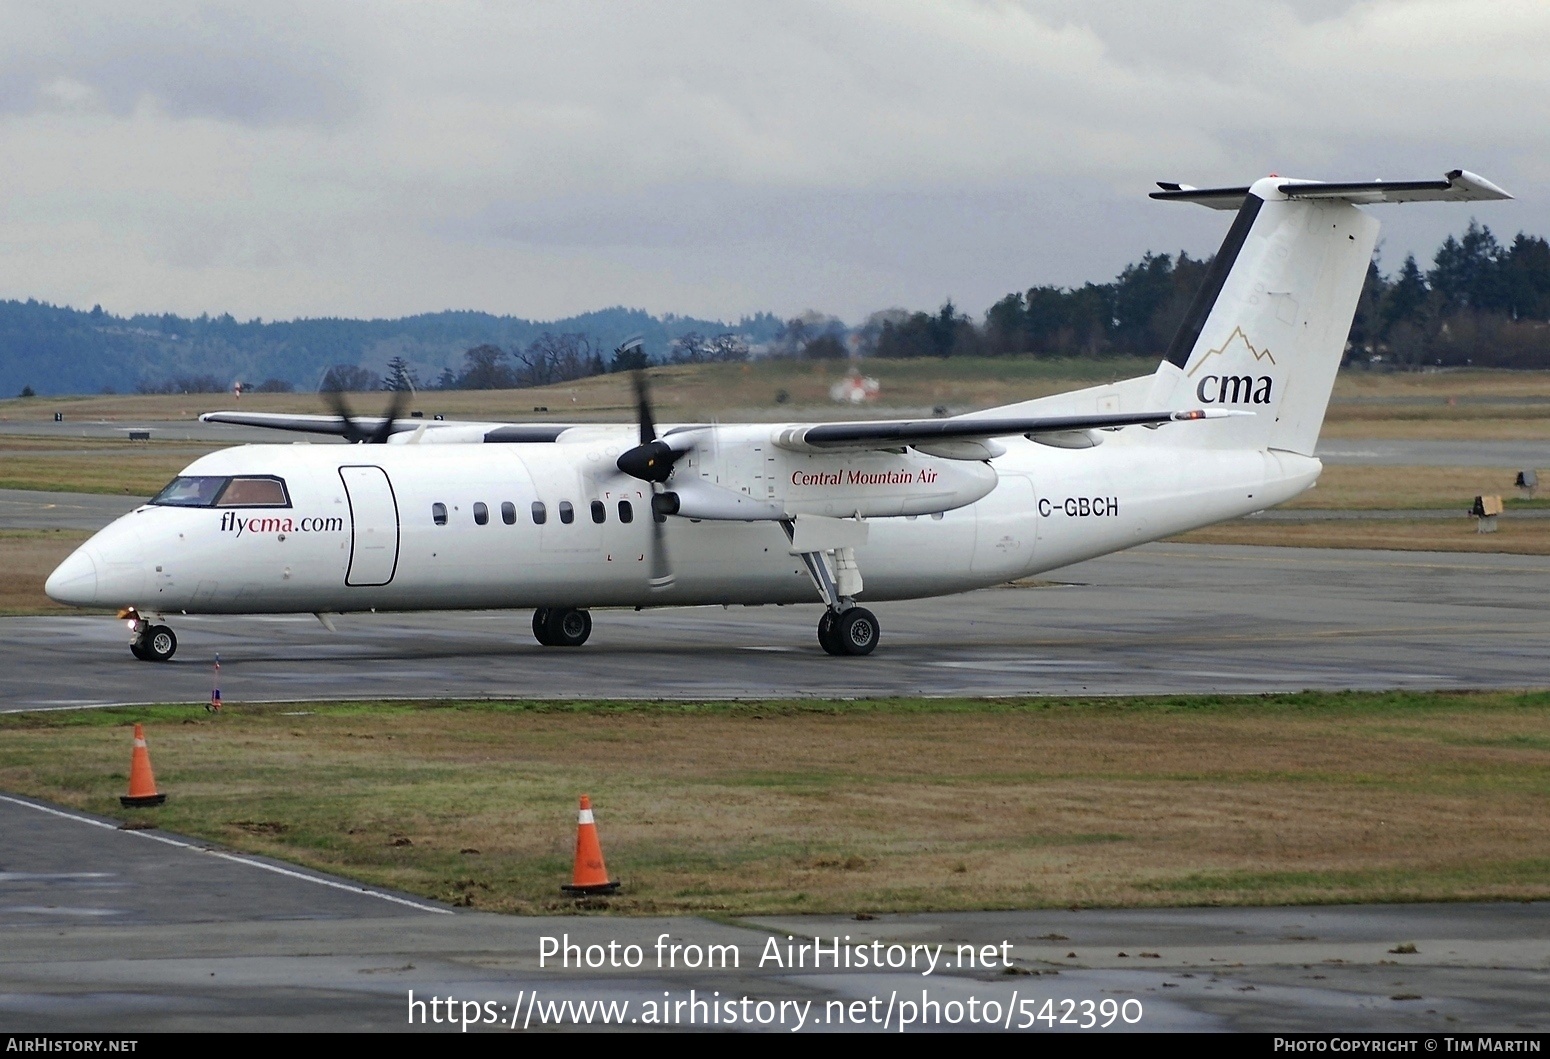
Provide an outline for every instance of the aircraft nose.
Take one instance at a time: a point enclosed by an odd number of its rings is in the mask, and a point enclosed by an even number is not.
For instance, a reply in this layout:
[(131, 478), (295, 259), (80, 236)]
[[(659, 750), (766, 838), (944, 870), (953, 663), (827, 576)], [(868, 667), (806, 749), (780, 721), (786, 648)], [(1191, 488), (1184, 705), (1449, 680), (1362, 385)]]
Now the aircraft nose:
[(82, 547), (77, 549), (51, 573), (44, 586), (48, 597), (62, 604), (80, 606), (88, 606), (94, 603), (97, 597), (97, 571), (95, 563), (86, 548)]

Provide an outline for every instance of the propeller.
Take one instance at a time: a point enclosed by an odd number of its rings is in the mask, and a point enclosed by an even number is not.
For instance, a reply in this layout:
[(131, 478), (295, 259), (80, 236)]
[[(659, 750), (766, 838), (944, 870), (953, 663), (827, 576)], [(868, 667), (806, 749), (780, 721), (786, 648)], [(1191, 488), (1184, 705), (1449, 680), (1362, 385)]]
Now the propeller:
[[(651, 511), (652, 521), (651, 563), (649, 583), (654, 592), (670, 588), (675, 580), (668, 557), (665, 538), (665, 519), (678, 510), (678, 497), (666, 489), (664, 484), (673, 471), (674, 464), (688, 449), (677, 449), (657, 437), (648, 384), (644, 371), (638, 369), (633, 373), (639, 428), (639, 444), (618, 457), (616, 464), (621, 472), (648, 483), (652, 489)], [(639, 343), (639, 338), (630, 340), (620, 347), (621, 351)]]
[(340, 392), (331, 390), (324, 393), (324, 399), (341, 423), (341, 434), (348, 443), (385, 444), (394, 432), (394, 426), (404, 411), (408, 401), (407, 391), (394, 391), (385, 415), (374, 429), (368, 429), (357, 422)]

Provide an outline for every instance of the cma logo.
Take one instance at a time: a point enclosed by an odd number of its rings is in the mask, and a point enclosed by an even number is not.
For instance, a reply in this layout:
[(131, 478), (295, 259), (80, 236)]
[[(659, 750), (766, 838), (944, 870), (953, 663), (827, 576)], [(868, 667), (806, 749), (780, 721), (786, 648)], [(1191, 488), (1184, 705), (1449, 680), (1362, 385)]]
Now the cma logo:
[(1270, 404), (1272, 399), (1273, 381), (1270, 376), (1228, 375), (1209, 374), (1202, 377), (1196, 387), (1196, 398), (1204, 403), (1256, 404)]
[[(1208, 404), (1268, 404), (1272, 403), (1273, 379), (1268, 375), (1203, 374), (1196, 385), (1195, 395), (1200, 402)], [(1269, 350), (1255, 348), (1240, 327), (1236, 327), (1221, 346), (1206, 351), (1187, 373), (1192, 377), (1202, 370), (1246, 361), (1254, 367), (1267, 360), (1272, 367), (1277, 363)]]

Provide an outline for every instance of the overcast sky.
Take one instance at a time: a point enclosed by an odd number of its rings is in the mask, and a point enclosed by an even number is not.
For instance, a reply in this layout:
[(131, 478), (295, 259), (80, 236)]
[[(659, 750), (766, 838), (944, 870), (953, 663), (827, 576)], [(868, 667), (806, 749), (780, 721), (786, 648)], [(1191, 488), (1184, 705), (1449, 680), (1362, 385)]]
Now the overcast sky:
[(821, 308), (853, 321), (880, 307), (932, 308), (948, 296), (976, 314), (1009, 289), (1107, 279), (1144, 250), (1213, 252), (1231, 216), (1145, 198), (1155, 179), (1239, 185), (1268, 172), (1316, 178), (1432, 178), (1455, 166), (1477, 171), (1519, 196), (1513, 204), (1379, 206), (1386, 270), (1477, 216), (1500, 234), (1550, 233), (1550, 4), (1542, 0), (1044, 2), (727, 0), (658, 2), (210, 3), (0, 0), (0, 296), (131, 311), (226, 312), (248, 317), (397, 315), (459, 307), (545, 319), (616, 304), (715, 317)]

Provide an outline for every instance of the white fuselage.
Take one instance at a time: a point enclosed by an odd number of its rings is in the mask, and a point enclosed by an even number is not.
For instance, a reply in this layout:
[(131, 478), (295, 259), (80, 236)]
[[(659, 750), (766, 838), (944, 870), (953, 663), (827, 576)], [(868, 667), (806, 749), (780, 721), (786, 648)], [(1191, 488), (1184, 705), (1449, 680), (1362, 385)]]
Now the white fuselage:
[[(399, 611), (468, 608), (591, 607), (818, 602), (816, 589), (778, 522), (667, 518), (664, 532), (677, 583), (665, 591), (650, 588), (651, 487), (615, 471), (614, 459), (635, 442), (633, 427), (589, 429), (580, 440), (541, 444), (249, 445), (224, 450), (197, 460), (184, 475), (265, 475), (285, 480), (288, 508), (196, 508), (144, 505), (88, 540), (49, 580), (50, 596), (80, 606), (131, 607), (150, 614)], [(940, 461), (981, 499), (935, 514), (868, 518), (868, 541), (855, 550), (867, 601), (936, 596), (992, 585), (1266, 508), (1290, 499), (1312, 484), (1321, 469), (1317, 459), (1274, 451), (1171, 448), (1160, 434), (1126, 427), (1092, 449), (1064, 449), (1013, 438), (989, 465), (995, 477), (975, 487), (970, 469), (984, 476), (986, 464)], [(732, 479), (774, 492), (793, 484), (789, 456), (764, 486), (765, 467), (737, 469)], [(834, 516), (857, 510), (854, 475), (835, 483)], [(891, 456), (831, 454), (816, 462), (839, 468)], [(828, 479), (809, 476), (795, 481), (813, 497)], [(534, 503), (544, 505), (545, 522), (535, 525)]]

